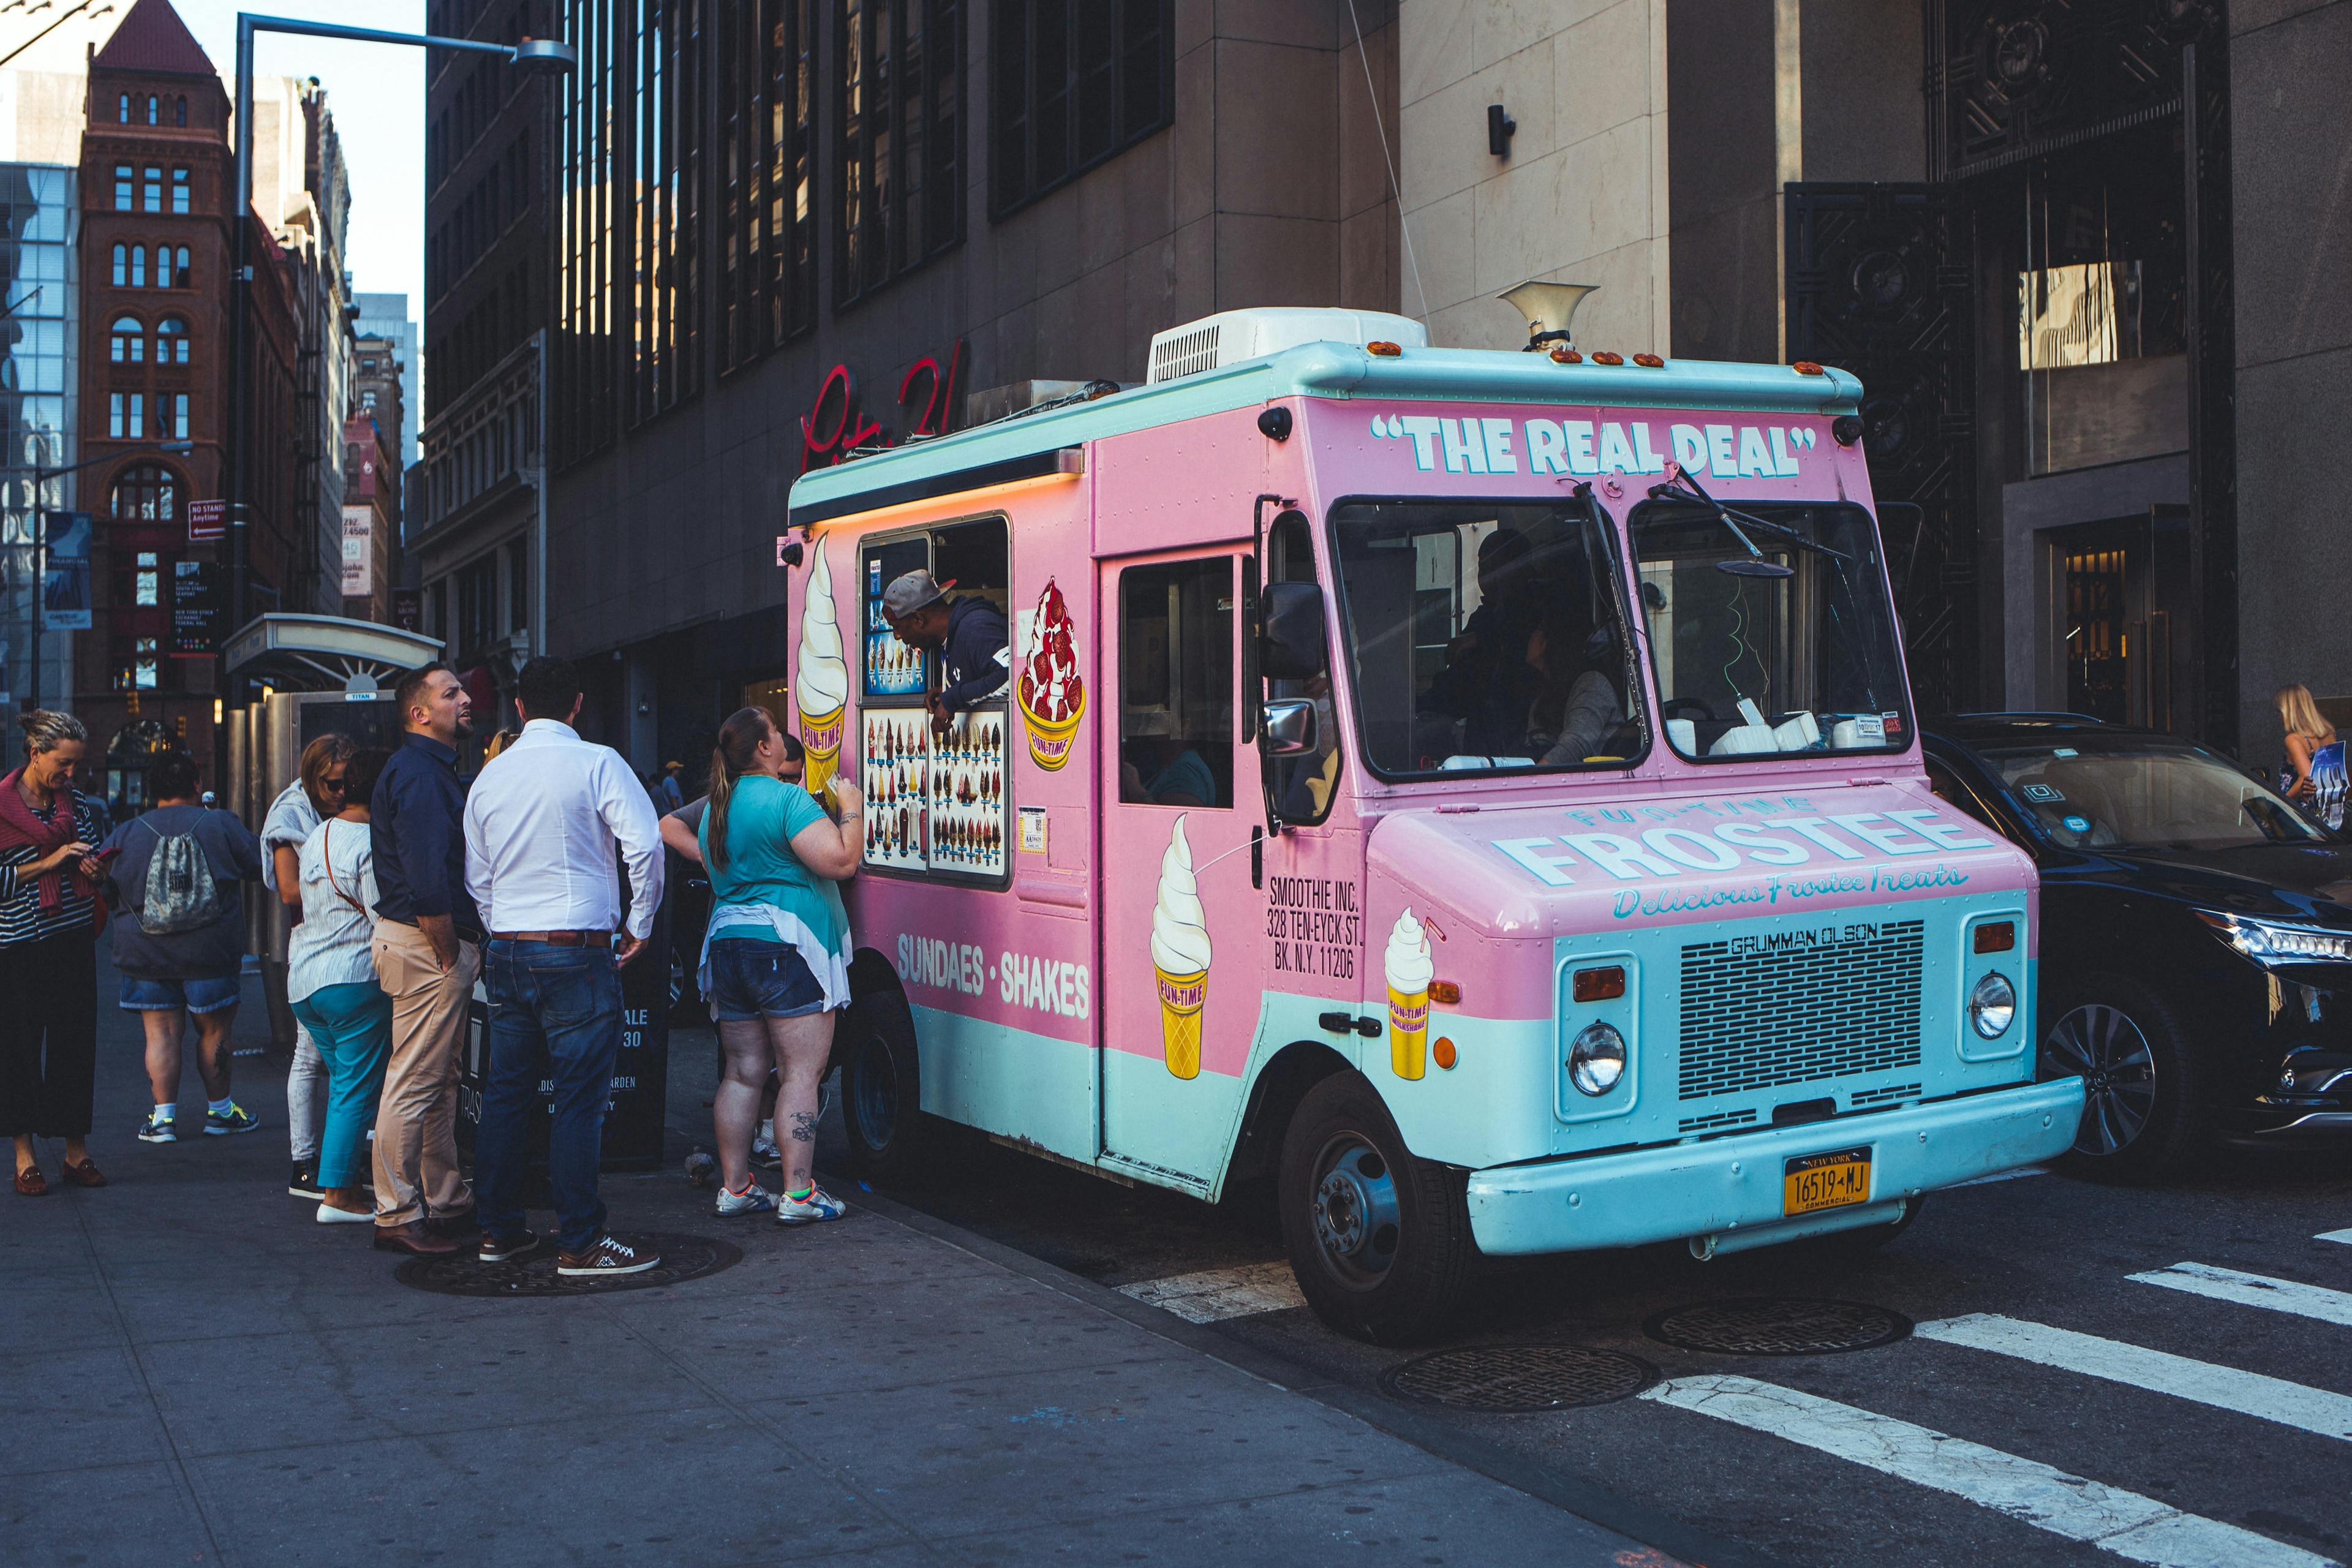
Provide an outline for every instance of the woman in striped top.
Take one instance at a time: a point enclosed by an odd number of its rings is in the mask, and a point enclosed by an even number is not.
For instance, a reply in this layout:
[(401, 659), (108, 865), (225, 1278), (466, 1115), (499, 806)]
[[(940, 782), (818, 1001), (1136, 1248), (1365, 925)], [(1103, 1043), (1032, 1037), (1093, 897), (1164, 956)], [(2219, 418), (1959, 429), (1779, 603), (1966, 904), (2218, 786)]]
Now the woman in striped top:
[(49, 1188), (36, 1159), (35, 1136), (65, 1141), (64, 1179), (85, 1188), (106, 1185), (86, 1150), (94, 1091), (96, 1008), (95, 939), (104, 913), (94, 889), (103, 868), (91, 851), (107, 835), (107, 817), (98, 799), (72, 788), (70, 778), (88, 744), (80, 721), (61, 711), (37, 710), (24, 715), (26, 763), (0, 780), (0, 1134), (15, 1139), (16, 1193), (42, 1196)]

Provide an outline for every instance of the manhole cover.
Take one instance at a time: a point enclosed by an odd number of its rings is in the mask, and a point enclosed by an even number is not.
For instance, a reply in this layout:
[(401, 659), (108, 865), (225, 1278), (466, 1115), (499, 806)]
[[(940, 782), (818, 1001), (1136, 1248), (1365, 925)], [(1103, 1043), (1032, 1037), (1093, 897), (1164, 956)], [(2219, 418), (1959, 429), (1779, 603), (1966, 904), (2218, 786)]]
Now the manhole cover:
[(1385, 1393), (1409, 1400), (1492, 1413), (1524, 1413), (1601, 1405), (1628, 1398), (1657, 1381), (1658, 1370), (1638, 1358), (1613, 1352), (1563, 1345), (1507, 1344), (1465, 1347), (1436, 1352), (1390, 1368), (1379, 1380)]
[(412, 1258), (399, 1265), (394, 1277), (404, 1285), (431, 1292), (462, 1296), (505, 1298), (593, 1295), (670, 1285), (719, 1272), (741, 1261), (741, 1249), (723, 1240), (678, 1234), (637, 1232), (623, 1237), (632, 1245), (647, 1247), (660, 1255), (660, 1263), (644, 1272), (603, 1279), (559, 1276), (553, 1247), (548, 1245), (520, 1261), (488, 1265), (478, 1262), (470, 1248), (438, 1258)]
[(1910, 1320), (1894, 1311), (1862, 1302), (1815, 1299), (1759, 1298), (1704, 1303), (1659, 1313), (1644, 1322), (1644, 1332), (1652, 1339), (1683, 1349), (1733, 1354), (1765, 1355), (1809, 1355), (1867, 1350), (1906, 1337), (1913, 1328)]

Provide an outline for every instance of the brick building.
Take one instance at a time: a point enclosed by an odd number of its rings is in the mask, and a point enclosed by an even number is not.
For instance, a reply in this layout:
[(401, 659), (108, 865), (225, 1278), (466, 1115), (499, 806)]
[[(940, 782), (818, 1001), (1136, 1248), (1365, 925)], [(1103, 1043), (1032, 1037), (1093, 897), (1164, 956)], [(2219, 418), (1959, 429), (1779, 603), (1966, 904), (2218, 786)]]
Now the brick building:
[[(91, 459), (79, 491), (93, 521), (91, 631), (77, 650), (75, 708), (103, 748), (116, 805), (143, 805), (142, 760), (161, 746), (184, 745), (209, 767), (215, 665), (200, 651), (174, 655), (172, 603), (184, 569), (202, 577), (208, 569), (225, 592), (226, 544), (190, 541), (189, 502), (221, 495), (230, 385), (232, 221), (251, 223), (250, 419), (256, 452), (289, 453), (297, 443), (296, 326), (278, 247), (265, 224), (234, 210), (229, 104), (216, 70), (167, 0), (139, 0), (90, 63), (81, 161), (81, 458)], [(296, 504), (297, 464), (257, 461), (248, 513), (253, 609), (271, 609), (309, 558)], [(305, 584), (293, 607), (310, 607)], [(184, 454), (158, 448), (189, 442)]]
[[(389, 624), (394, 547), (398, 536), (401, 504), (401, 473), (397, 458), (397, 425), (381, 426), (373, 413), (354, 413), (343, 428), (345, 487), (343, 503), (342, 614), (352, 618)], [(380, 403), (388, 418), (393, 409)]]

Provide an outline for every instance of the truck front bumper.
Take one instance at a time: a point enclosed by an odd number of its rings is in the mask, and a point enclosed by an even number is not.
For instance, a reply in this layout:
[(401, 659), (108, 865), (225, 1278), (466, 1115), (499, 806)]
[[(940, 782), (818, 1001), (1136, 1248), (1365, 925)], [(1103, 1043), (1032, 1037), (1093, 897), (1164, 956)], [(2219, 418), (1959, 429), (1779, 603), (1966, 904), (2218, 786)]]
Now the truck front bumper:
[[(2082, 1079), (2069, 1078), (1906, 1108), (1682, 1144), (1475, 1171), (1468, 1177), (1467, 1204), (1475, 1238), (1482, 1251), (1491, 1255), (1541, 1254), (1711, 1237), (1726, 1250), (1895, 1218), (1898, 1200), (2054, 1157), (2074, 1142), (2084, 1100)], [(1872, 1184), (1867, 1205), (1790, 1218), (1783, 1215), (1783, 1170), (1788, 1159), (1864, 1146), (1872, 1150)]]

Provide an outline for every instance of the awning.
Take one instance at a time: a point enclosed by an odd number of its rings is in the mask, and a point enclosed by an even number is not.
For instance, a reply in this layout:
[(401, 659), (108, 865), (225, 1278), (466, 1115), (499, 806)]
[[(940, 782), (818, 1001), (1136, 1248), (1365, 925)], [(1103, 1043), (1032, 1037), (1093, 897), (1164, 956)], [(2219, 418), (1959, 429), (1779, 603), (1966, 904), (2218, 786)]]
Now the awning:
[(223, 653), (227, 676), (265, 682), (284, 689), (366, 691), (379, 689), (399, 675), (442, 658), (441, 640), (378, 623), (343, 617), (274, 612), (257, 617), (231, 636)]

